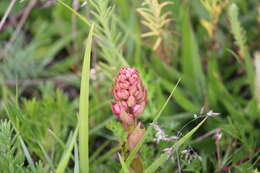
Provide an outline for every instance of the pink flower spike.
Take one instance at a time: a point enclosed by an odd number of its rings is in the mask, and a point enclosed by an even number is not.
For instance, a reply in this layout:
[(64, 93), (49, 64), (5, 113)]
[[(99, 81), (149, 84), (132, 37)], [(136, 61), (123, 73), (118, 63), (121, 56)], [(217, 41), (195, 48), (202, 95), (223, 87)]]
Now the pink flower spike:
[[(147, 102), (147, 92), (143, 85), (140, 77), (137, 70), (135, 68), (127, 67), (123, 67), (119, 72), (115, 79), (115, 80), (112, 91), (113, 91), (113, 95), (116, 102), (118, 104), (117, 107), (119, 107), (121, 112), (123, 111), (134, 116), (141, 114), (144, 110), (145, 106)], [(118, 115), (118, 111), (112, 111), (117, 115)]]

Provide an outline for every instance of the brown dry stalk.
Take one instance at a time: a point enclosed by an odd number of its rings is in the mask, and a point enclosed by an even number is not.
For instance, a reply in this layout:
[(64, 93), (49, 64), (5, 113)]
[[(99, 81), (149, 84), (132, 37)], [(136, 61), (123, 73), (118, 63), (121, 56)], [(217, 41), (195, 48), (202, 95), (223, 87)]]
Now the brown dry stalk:
[(4, 50), (3, 51), (2, 53), (1, 51), (0, 57), (1, 57), (11, 48), (11, 44), (15, 41), (20, 32), (26, 21), (31, 11), (36, 4), (37, 4), (38, 0), (31, 0), (27, 7), (25, 9), (21, 19), (18, 24), (15, 30), (10, 39), (6, 45)]
[(2, 28), (3, 27), (5, 22), (13, 7), (16, 1), (17, 0), (12, 0), (9, 5), (6, 11), (5, 11), (4, 15), (1, 20), (0, 23), (0, 32)]

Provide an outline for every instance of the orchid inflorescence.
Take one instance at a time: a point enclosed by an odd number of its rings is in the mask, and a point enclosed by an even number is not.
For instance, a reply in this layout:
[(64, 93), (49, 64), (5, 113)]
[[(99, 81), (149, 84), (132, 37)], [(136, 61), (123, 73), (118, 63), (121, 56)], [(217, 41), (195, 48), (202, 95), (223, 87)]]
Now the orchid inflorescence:
[(127, 130), (128, 126), (137, 123), (137, 119), (136, 116), (142, 113), (143, 113), (145, 106), (147, 102), (147, 92), (143, 85), (137, 70), (135, 68), (127, 67), (123, 67), (118, 74), (115, 80), (112, 90), (114, 98), (117, 101), (112, 103), (112, 110), (113, 112), (123, 124)]

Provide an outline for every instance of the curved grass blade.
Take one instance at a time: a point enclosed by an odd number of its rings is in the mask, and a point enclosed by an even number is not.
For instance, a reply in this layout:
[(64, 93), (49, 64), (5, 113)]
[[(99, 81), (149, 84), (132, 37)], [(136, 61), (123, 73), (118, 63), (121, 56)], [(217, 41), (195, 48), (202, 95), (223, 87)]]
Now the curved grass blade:
[(66, 8), (74, 14), (79, 17), (80, 20), (81, 18), (81, 21), (90, 26), (91, 25), (89, 21), (83, 16), (76, 11), (68, 5), (61, 0), (57, 0), (57, 2)]

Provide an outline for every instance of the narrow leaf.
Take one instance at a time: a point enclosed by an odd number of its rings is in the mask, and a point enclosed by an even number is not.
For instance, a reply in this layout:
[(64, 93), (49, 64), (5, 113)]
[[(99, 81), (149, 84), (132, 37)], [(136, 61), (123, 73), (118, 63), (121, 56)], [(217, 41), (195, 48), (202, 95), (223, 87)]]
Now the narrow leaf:
[(78, 130), (78, 126), (75, 131), (67, 149), (63, 155), (61, 159), (55, 172), (56, 173), (64, 173), (64, 172), (66, 168), (68, 163), (71, 156), (71, 153), (74, 145), (77, 138)]
[(68, 5), (61, 0), (57, 0), (57, 2), (66, 8), (81, 19), (81, 21), (82, 21), (86, 24), (90, 26), (91, 25), (89, 21), (83, 16), (76, 11)]
[(81, 82), (80, 95), (79, 116), (79, 143), (80, 163), (80, 169), (82, 173), (88, 173), (89, 171), (89, 148), (88, 150), (89, 142), (88, 116), (89, 110), (89, 86), (90, 66), (90, 60), (91, 52), (92, 38), (94, 27), (92, 24), (87, 41), (84, 58), (82, 72)]

